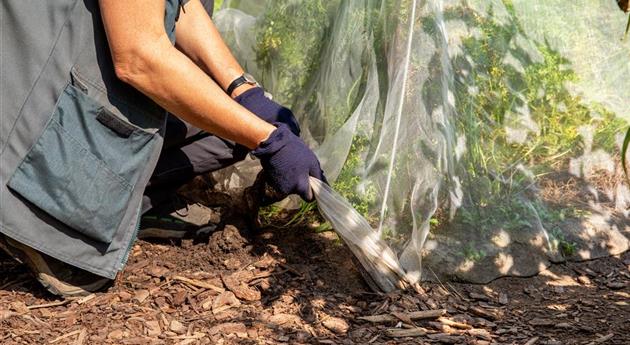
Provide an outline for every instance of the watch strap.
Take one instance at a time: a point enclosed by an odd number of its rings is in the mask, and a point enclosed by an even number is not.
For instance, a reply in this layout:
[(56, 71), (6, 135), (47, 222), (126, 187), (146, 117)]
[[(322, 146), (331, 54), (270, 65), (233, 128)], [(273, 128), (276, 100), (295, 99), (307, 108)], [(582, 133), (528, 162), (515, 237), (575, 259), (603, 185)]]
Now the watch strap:
[(244, 75), (242, 75), (234, 80), (228, 87), (226, 91), (227, 94), (231, 96), (231, 95), (236, 88), (244, 84), (248, 83), (248, 82)]

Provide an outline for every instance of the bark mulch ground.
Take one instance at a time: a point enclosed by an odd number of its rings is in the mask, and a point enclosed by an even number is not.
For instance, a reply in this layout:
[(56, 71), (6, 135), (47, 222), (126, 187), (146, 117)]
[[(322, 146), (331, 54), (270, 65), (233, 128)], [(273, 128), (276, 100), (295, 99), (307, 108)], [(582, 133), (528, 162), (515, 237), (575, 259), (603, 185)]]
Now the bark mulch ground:
[(63, 300), (47, 294), (28, 274), (26, 268), (0, 255), (0, 344), (373, 344), (630, 344), (630, 254), (591, 261), (553, 266), (539, 275), (531, 278), (503, 278), (486, 285), (450, 283), (423, 283), (424, 293), (398, 292), (384, 295), (370, 292), (352, 262), (350, 253), (332, 232), (316, 233), (304, 227), (268, 229), (255, 233), (243, 233), (231, 225), (205, 239), (170, 242), (138, 242), (133, 249), (128, 265), (111, 289), (85, 297)]

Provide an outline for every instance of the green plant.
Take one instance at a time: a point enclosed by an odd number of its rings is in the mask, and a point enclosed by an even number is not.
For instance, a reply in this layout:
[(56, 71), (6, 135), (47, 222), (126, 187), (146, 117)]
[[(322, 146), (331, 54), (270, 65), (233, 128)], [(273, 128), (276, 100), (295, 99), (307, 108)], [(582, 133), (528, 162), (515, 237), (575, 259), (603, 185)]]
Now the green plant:
[[(571, 70), (569, 61), (544, 43), (535, 46), (540, 59), (533, 60), (530, 53), (519, 47), (517, 37), (527, 37), (517, 19), (510, 1), (504, 3), (508, 10), (509, 20), (496, 21), (492, 8), (486, 13), (479, 13), (463, 5), (450, 7), (445, 14), (445, 18), (461, 20), (479, 33), (462, 40), (463, 52), (454, 59), (455, 70), (468, 72), (456, 74), (457, 131), (466, 136), (467, 154), (463, 160), (463, 187), (468, 195), (467, 203), (457, 212), (455, 220), (483, 232), (493, 228), (515, 230), (528, 225), (532, 217), (539, 216), (544, 222), (555, 222), (554, 217), (563, 214), (579, 215), (566, 205), (562, 211), (552, 210), (541, 200), (529, 194), (538, 177), (566, 170), (571, 158), (584, 154), (585, 146), (581, 131), (587, 127), (593, 132), (591, 150), (601, 149), (614, 155), (616, 151), (615, 134), (626, 123), (601, 105), (588, 103), (569, 91), (566, 84), (578, 81), (578, 76)], [(425, 20), (426, 32), (435, 31), (430, 20)], [(519, 68), (505, 62), (507, 57), (515, 59)], [(520, 131), (520, 140), (510, 136), (510, 132)], [(530, 120), (530, 125), (523, 125), (523, 118)]]
[(467, 244), (462, 250), (461, 255), (465, 258), (463, 259), (468, 260), (474, 262), (478, 262), (485, 258), (486, 254), (484, 250), (480, 249), (476, 249), (472, 244)]
[(567, 240), (562, 232), (559, 228), (554, 228), (549, 234), (552, 250), (560, 251), (563, 255), (567, 256), (571, 256), (575, 254), (577, 249), (577, 245), (575, 242), (571, 242)]
[(369, 145), (369, 138), (361, 135), (355, 135), (350, 150), (343, 167), (337, 179), (333, 184), (333, 188), (350, 202), (357, 211), (373, 223), (375, 222), (374, 215), (370, 215), (370, 210), (375, 203), (377, 198), (377, 191), (374, 185), (370, 184), (365, 184), (362, 177), (358, 174), (358, 169), (362, 167), (364, 163), (364, 156)]
[(261, 82), (268, 87), (273, 86), (273, 94), (285, 103), (290, 104), (304, 92), (303, 88), (311, 75), (311, 71), (317, 66), (319, 55), (324, 41), (323, 37), (329, 25), (329, 19), (326, 2), (322, 0), (293, 2), (283, 1), (269, 1), (265, 7), (265, 11), (262, 15), (258, 27), (256, 54), (258, 63), (263, 72)]
[(223, 0), (214, 0), (214, 13), (215, 13), (219, 10), (220, 10), (223, 3)]

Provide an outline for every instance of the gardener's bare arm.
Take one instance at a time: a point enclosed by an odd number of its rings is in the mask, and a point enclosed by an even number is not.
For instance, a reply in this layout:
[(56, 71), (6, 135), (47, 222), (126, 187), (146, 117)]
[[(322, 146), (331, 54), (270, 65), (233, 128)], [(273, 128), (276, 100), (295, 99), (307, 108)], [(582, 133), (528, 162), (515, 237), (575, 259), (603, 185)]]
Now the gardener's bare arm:
[[(215, 26), (199, 0), (191, 0), (185, 6), (185, 11), (181, 12), (177, 23), (176, 36), (176, 41), (177, 47), (189, 57), (208, 74), (226, 91), (231, 82), (242, 75), (244, 71), (227, 47)], [(235, 97), (254, 86), (245, 84), (236, 88), (231, 96)]]
[[(164, 28), (164, 16), (165, 6), (163, 1), (147, 0), (121, 1), (117, 0), (99, 0), (103, 20), (112, 54), (117, 76), (151, 98), (167, 110), (194, 125), (218, 136), (235, 141), (249, 148), (254, 148), (269, 136), (275, 127), (260, 119), (235, 102), (199, 67), (188, 57), (171, 45)], [(198, 9), (187, 5), (186, 10), (192, 12)], [(191, 5), (197, 5), (195, 0)]]

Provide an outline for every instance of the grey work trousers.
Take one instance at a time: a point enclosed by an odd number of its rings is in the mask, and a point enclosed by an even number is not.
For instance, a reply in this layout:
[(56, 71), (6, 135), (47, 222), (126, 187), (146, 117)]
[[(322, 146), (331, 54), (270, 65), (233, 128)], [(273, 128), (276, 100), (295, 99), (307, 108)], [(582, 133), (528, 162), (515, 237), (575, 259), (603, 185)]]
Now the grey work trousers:
[(168, 115), (163, 148), (153, 174), (144, 194), (142, 209), (143, 213), (157, 206), (170, 201), (178, 188), (196, 176), (224, 168), (244, 159), (249, 151), (246, 147), (210, 134), (170, 114)]

